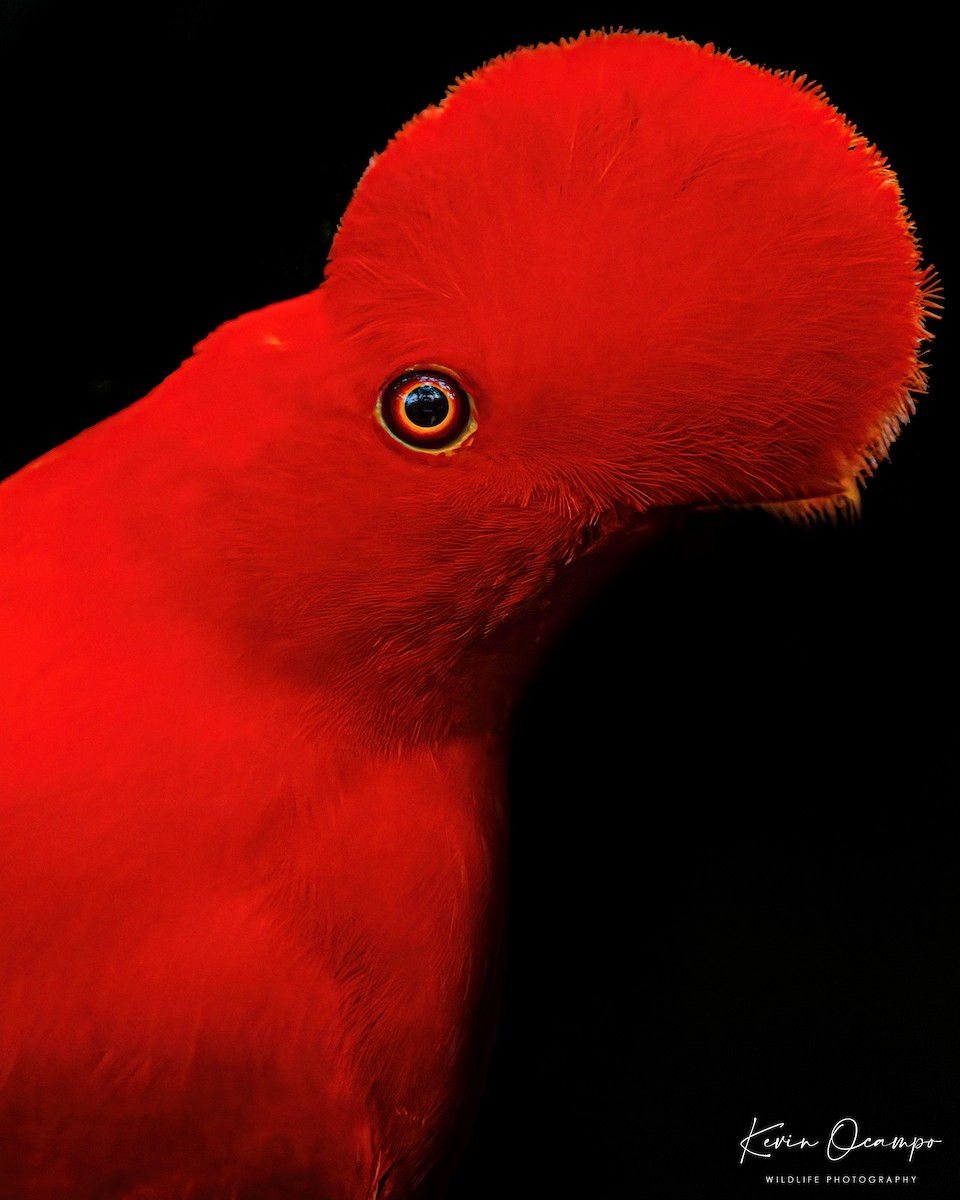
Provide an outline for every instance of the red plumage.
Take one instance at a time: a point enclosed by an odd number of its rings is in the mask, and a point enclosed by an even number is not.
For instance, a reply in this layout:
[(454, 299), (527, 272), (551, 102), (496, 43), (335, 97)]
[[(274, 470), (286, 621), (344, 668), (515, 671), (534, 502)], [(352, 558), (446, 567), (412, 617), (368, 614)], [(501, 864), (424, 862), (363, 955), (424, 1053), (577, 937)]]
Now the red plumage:
[[(319, 1196), (329, 1200), (387, 1200), (439, 1191), (471, 1124), (492, 1039), (504, 913), (505, 743), (512, 700), (550, 634), (622, 558), (689, 506), (763, 503), (801, 514), (845, 508), (909, 414), (932, 290), (893, 175), (882, 158), (811, 86), (667, 37), (618, 34), (525, 50), (488, 65), (407, 126), (365, 174), (343, 220), (321, 290), (230, 322), (146, 399), (37, 462), (4, 485), (4, 659), (11, 667), (6, 723), (14, 736), (3, 780), (0, 1077), (6, 1142), (19, 1148), (0, 1176), (0, 1195), (117, 1198)], [(446, 454), (402, 443), (377, 421), (377, 399), (390, 380), (421, 367), (440, 371), (463, 387), (476, 422)]]

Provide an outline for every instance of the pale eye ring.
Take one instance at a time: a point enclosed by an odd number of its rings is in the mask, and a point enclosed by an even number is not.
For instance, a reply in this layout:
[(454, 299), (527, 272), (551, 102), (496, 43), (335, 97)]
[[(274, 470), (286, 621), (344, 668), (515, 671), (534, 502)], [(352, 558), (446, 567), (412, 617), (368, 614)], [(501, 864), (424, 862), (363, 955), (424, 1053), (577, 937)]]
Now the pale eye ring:
[(449, 374), (437, 368), (411, 368), (393, 379), (382, 388), (377, 403), (377, 418), (392, 437), (413, 449), (431, 452), (448, 452), (465, 442), (476, 428), (472, 399), (460, 383)]

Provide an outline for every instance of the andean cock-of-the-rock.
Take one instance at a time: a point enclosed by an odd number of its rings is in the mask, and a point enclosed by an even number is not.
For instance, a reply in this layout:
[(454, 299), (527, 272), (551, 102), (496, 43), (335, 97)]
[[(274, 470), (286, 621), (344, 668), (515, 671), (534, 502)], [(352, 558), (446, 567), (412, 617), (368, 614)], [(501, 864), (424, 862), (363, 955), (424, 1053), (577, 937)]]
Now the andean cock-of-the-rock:
[(936, 295), (890, 166), (812, 84), (669, 36), (598, 33), (517, 51), (482, 67), (405, 127), (367, 169), (341, 222), (320, 289), (228, 322), (147, 397), (28, 466), (2, 485), (4, 749), (0, 851), (0, 1197), (78, 1200), (393, 1200), (440, 1195), (465, 1143), (482, 1089), (497, 1011), (505, 917), (506, 758), (512, 702), (553, 634), (601, 582), (690, 507), (758, 505), (803, 515), (849, 508), (925, 387), (920, 353)]

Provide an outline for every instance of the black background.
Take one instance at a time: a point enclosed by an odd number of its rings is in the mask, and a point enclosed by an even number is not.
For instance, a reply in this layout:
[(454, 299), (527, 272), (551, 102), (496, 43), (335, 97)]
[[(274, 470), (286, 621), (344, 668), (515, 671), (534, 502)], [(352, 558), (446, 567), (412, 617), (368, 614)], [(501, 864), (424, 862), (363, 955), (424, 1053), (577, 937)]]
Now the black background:
[[(549, 18), (454, 8), (353, 9), (333, 17), (324, 6), (286, 3), (57, 4), (0, 2), (6, 361), (0, 469), (4, 474), (150, 389), (222, 320), (318, 285), (332, 231), (371, 152), (458, 75), (515, 46), (605, 25), (653, 29), (714, 43), (759, 63), (809, 74), (890, 158), (947, 295), (947, 312), (929, 356), (931, 392), (870, 488), (857, 526), (796, 528), (753, 513), (697, 520), (685, 536), (645, 557), (565, 640), (524, 699), (513, 765), (514, 836), (511, 953), (501, 1031), (484, 1108), (451, 1198), (737, 1198), (771, 1194), (758, 1161), (739, 1165), (739, 1143), (755, 1117), (822, 1144), (770, 1160), (778, 1173), (828, 1174), (821, 1146), (836, 1119), (853, 1115), (869, 1135), (943, 1138), (908, 1165), (903, 1154), (863, 1150), (830, 1172), (917, 1174), (913, 1197), (958, 1195), (956, 845), (951, 816), (957, 795), (955, 594), (953, 585), (956, 421), (949, 358), (951, 273), (948, 219), (947, 31), (936, 23), (870, 22), (832, 8), (750, 21), (681, 4), (555, 5)], [(879, 1186), (833, 1189), (876, 1196)]]

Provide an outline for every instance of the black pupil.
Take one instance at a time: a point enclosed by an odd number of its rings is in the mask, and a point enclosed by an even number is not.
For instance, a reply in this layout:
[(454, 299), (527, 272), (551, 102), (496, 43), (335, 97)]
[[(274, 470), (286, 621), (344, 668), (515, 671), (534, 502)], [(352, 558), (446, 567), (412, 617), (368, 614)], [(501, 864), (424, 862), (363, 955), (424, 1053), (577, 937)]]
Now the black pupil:
[(406, 397), (404, 403), (405, 414), (411, 423), (421, 428), (432, 428), (443, 422), (448, 415), (450, 406), (448, 398), (441, 389), (431, 384), (424, 383), (414, 388)]

